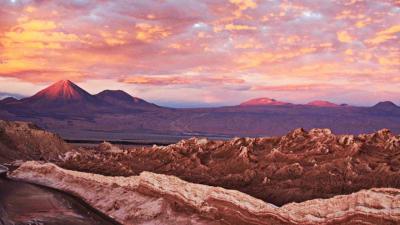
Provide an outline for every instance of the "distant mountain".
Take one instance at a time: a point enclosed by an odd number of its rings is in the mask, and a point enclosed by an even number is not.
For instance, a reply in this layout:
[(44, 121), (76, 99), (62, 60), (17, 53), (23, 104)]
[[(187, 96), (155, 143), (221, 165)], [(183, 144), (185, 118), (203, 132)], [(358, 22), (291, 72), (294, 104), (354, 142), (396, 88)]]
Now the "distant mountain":
[(25, 98), (18, 100), (9, 98), (5, 99), (0, 102), (9, 107), (11, 111), (24, 115), (28, 113), (38, 115), (36, 114), (57, 115), (62, 115), (64, 119), (72, 115), (77, 116), (89, 116), (95, 113), (117, 113), (141, 110), (145, 109), (156, 108), (157, 106), (151, 103), (149, 103), (139, 98), (133, 97), (123, 91), (118, 90), (116, 91), (109, 90), (103, 91), (96, 95), (92, 95), (69, 80), (63, 80), (57, 82), (46, 88), (40, 91), (31, 97)]
[(132, 96), (125, 92), (121, 90), (105, 90), (95, 95), (96, 98), (102, 101), (106, 102), (111, 105), (114, 105), (122, 107), (157, 107), (156, 105), (148, 102), (142, 99), (135, 97)]
[(247, 101), (235, 106), (211, 108), (204, 108), (178, 109), (161, 107), (119, 90), (105, 90), (93, 96), (69, 80), (58, 82), (30, 97), (19, 100), (10, 98), (0, 102), (0, 119), (31, 121), (42, 127), (61, 134), (64, 138), (73, 139), (90, 139), (147, 140), (151, 137), (158, 141), (170, 140), (178, 137), (199, 136), (222, 138), (237, 136), (245, 136), (252, 137), (268, 135), (282, 135), (295, 128), (302, 127), (307, 129), (316, 128), (329, 128), (338, 133), (345, 133), (356, 134), (373, 132), (385, 128), (391, 129), (393, 132), (400, 133), (400, 107), (391, 102), (382, 102), (372, 107), (346, 107), (325, 101), (315, 101), (306, 105), (288, 103), (269, 98), (258, 98)]
[(275, 106), (280, 105), (290, 105), (290, 103), (278, 101), (274, 99), (268, 98), (257, 98), (246, 101), (240, 104), (240, 106), (264, 106), (271, 105)]
[[(72, 105), (76, 106), (79, 105), (86, 107), (95, 105), (99, 103), (97, 99), (93, 96), (72, 82), (68, 80), (62, 80), (40, 91), (31, 97), (25, 98), (20, 100), (19, 103), (33, 108), (49, 109), (53, 109), (68, 107)], [(80, 108), (70, 109), (73, 110), (77, 110)]]
[(305, 105), (311, 106), (322, 107), (339, 107), (340, 105), (327, 101), (320, 100), (317, 100), (310, 102)]
[(372, 108), (376, 109), (389, 110), (396, 109), (400, 109), (400, 107), (398, 106), (394, 103), (390, 101), (383, 101), (385, 102), (380, 102), (373, 106)]
[(62, 80), (48, 87), (29, 98), (28, 99), (34, 101), (32, 100), (49, 101), (93, 101), (95, 98), (90, 94), (72, 82), (68, 80)]
[(5, 98), (1, 100), (0, 99), (0, 103), (5, 104), (16, 102), (19, 100), (13, 97), (8, 97), (6, 98)]
[(390, 101), (383, 101), (385, 102), (380, 102), (370, 108), (370, 112), (377, 115), (393, 115), (400, 116), (400, 107)]

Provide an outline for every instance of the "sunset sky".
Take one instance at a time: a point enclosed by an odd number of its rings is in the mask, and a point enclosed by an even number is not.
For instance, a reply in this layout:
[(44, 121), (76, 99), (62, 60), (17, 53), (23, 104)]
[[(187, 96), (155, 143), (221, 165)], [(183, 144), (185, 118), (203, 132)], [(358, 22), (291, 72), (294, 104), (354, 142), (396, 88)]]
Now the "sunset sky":
[(31, 95), (40, 89), (60, 79), (69, 79), (93, 94), (105, 89), (122, 89), (135, 96), (163, 105), (184, 107), (230, 105), (255, 97), (269, 97), (296, 103), (303, 103), (317, 99), (357, 105), (371, 105), (382, 100), (390, 100), (400, 104), (400, 0), (307, 0), (303, 1), (267, 0), (71, 0), (60, 1), (42, 0), (0, 0), (0, 97), (11, 95), (19, 97)]

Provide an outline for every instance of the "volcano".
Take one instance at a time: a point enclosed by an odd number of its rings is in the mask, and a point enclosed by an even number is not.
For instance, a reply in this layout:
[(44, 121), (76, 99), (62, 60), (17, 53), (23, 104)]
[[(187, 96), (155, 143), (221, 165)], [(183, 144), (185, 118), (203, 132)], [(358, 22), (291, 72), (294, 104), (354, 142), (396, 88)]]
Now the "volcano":
[(301, 127), (310, 129), (317, 127), (329, 128), (338, 133), (360, 134), (384, 128), (388, 128), (395, 132), (400, 132), (400, 108), (391, 102), (382, 102), (372, 107), (344, 106), (325, 101), (315, 101), (308, 104), (295, 104), (264, 97), (252, 99), (239, 105), (211, 108), (196, 108), (186, 109), (162, 107), (133, 96), (121, 90), (106, 90), (94, 95), (89, 93), (70, 81), (64, 80), (56, 83), (30, 97), (19, 100), (11, 99), (0, 101), (0, 119), (29, 121), (37, 123), (41, 127), (51, 129), (67, 139), (93, 138), (103, 140), (111, 134), (114, 140), (127, 139), (138, 139), (142, 140), (144, 136), (155, 137), (157, 141), (170, 140), (174, 141), (183, 136), (203, 135), (215, 138), (223, 138), (237, 136), (245, 136), (254, 137), (262, 135), (270, 136), (283, 134), (297, 127)]
[(154, 104), (150, 103), (140, 98), (134, 97), (123, 91), (119, 90), (106, 90), (101, 92), (96, 95), (92, 95), (74, 83), (68, 80), (63, 80), (57, 82), (46, 88), (40, 91), (31, 97), (25, 98), (8, 105), (16, 110), (25, 114), (30, 112), (35, 113), (53, 115), (73, 116), (82, 115), (92, 117), (94, 113), (117, 113), (154, 108), (159, 108)]
[(108, 104), (112, 105), (126, 108), (139, 107), (141, 108), (146, 107), (157, 107), (157, 105), (148, 102), (142, 99), (135, 97), (134, 97), (127, 93), (121, 90), (105, 90), (95, 95), (96, 98), (107, 103)]
[(40, 91), (36, 94), (30, 98), (26, 98), (25, 101), (34, 102), (42, 102), (46, 103), (51, 102), (65, 102), (88, 101), (94, 101), (96, 97), (94, 97), (84, 90), (72, 82), (68, 80), (63, 80), (58, 82)]
[(96, 108), (102, 105), (102, 102), (100, 101), (94, 96), (90, 94), (72, 82), (68, 80), (62, 80), (40, 91), (31, 97), (26, 98), (19, 100), (17, 104), (37, 112), (55, 112), (63, 114), (71, 114), (86, 112), (91, 111), (91, 109)]

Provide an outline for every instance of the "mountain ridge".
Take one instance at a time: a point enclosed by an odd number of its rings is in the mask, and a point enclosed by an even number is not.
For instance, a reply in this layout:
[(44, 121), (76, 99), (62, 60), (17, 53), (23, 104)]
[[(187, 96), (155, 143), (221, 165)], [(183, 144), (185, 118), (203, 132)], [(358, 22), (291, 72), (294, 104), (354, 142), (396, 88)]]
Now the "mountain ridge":
[[(33, 102), (45, 99), (48, 101), (62, 101), (66, 102), (81, 101), (91, 101), (102, 100), (109, 103), (116, 100), (124, 102), (129, 102), (135, 104), (158, 106), (155, 104), (144, 100), (138, 97), (133, 96), (122, 90), (113, 90), (107, 89), (95, 94), (91, 94), (70, 80), (60, 80), (41, 90), (32, 96), (20, 99), (12, 98), (7, 98), (0, 100), (1, 103), (20, 102)], [(280, 101), (273, 98), (263, 97), (249, 99), (240, 103), (236, 106), (285, 106), (290, 105), (309, 106), (328, 107), (351, 106), (347, 104), (338, 104), (325, 100), (316, 100), (303, 104), (295, 104), (288, 102)], [(370, 107), (381, 108), (391, 108), (400, 107), (391, 101), (382, 101)]]
[(149, 137), (156, 138), (151, 141), (176, 140), (181, 137), (202, 136), (220, 138), (239, 136), (247, 136), (251, 137), (277, 135), (281, 135), (296, 127), (313, 128), (329, 128), (338, 133), (345, 133), (356, 134), (372, 132), (383, 128), (387, 128), (400, 133), (400, 108), (393, 103), (388, 102), (378, 104), (373, 107), (345, 106), (333, 107), (319, 107), (300, 104), (287, 104), (280, 101), (268, 98), (259, 98), (256, 102), (265, 105), (239, 105), (209, 108), (189, 108), (185, 109), (162, 107), (132, 96), (122, 90), (108, 90), (92, 95), (67, 81), (56, 84), (54, 90), (40, 91), (32, 97), (0, 104), (0, 119), (11, 120), (20, 120), (34, 122), (40, 126), (59, 133), (63, 138), (74, 140), (88, 139), (105, 140), (130, 140), (134, 139), (145, 140)]

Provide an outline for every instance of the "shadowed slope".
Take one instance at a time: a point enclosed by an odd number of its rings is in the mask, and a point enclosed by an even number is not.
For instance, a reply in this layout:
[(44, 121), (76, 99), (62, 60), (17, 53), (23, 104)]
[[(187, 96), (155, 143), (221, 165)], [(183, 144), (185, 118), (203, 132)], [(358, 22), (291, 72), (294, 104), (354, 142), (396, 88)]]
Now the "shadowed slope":
[(108, 103), (110, 105), (121, 107), (130, 108), (134, 107), (145, 108), (153, 108), (157, 107), (156, 105), (148, 102), (142, 99), (135, 97), (132, 96), (125, 92), (121, 90), (105, 90), (95, 95), (95, 97), (103, 101)]
[(37, 160), (41, 159), (50, 160), (57, 160), (59, 155), (71, 150), (71, 147), (67, 144), (58, 136), (52, 133), (42, 130), (32, 123), (20, 122), (8, 122), (0, 120), (0, 163), (9, 162), (20, 159), (24, 160), (29, 159), (33, 159)]

